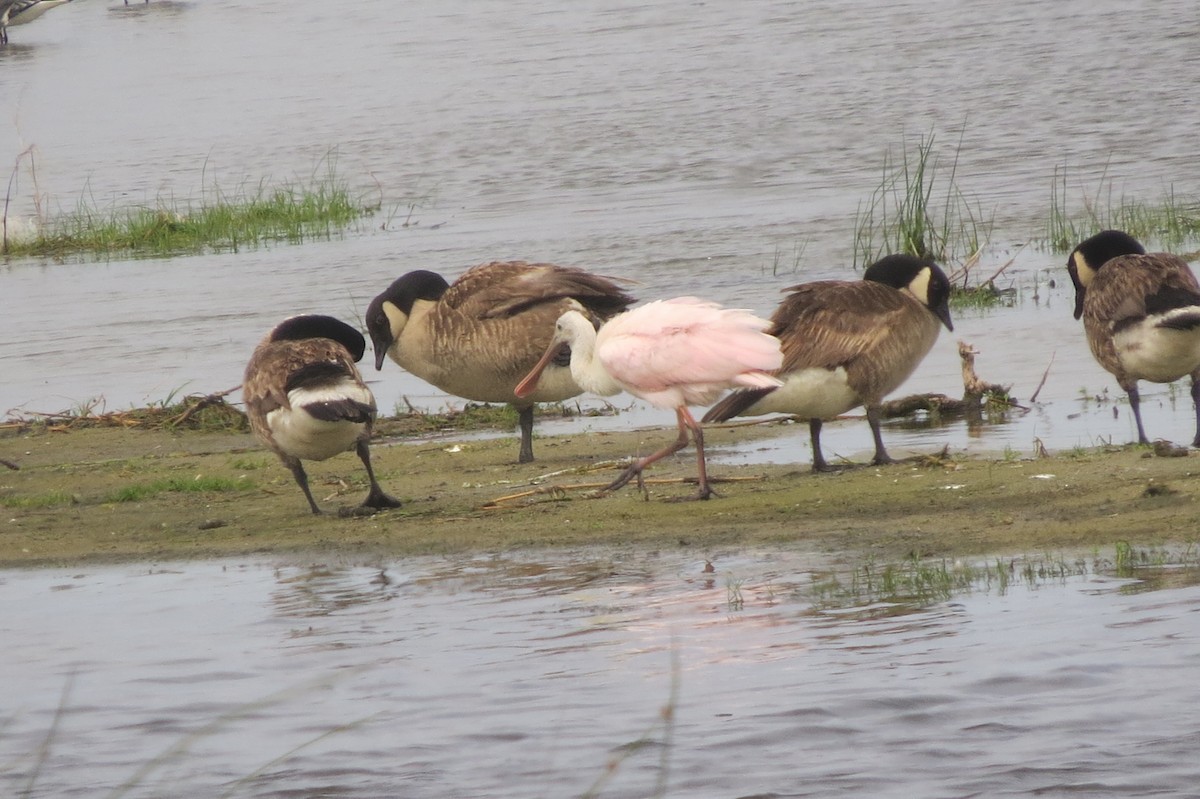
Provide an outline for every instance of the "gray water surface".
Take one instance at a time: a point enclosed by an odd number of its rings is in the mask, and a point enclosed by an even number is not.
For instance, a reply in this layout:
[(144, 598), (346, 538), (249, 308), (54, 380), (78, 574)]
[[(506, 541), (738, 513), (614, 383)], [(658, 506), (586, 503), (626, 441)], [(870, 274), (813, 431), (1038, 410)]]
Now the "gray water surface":
[[(636, 280), (643, 300), (692, 293), (769, 314), (785, 285), (825, 277), (852, 278), (854, 214), (879, 184), (883, 162), (933, 135), (941, 175), (949, 175), (993, 231), (978, 274), (988, 275), (1016, 256), (999, 284), (1021, 287), (1016, 308), (964, 313), (901, 392), (962, 393), (956, 343), (961, 338), (980, 348), (979, 373), (1027, 402), (1046, 374), (1036, 407), (975, 430), (960, 424), (887, 434), (897, 452), (953, 449), (1031, 452), (1037, 439), (1052, 450), (1130, 440), (1135, 434), (1125, 405), (1085, 403), (1081, 398), (1121, 394), (1084, 346), (1061, 256), (1024, 244), (1043, 234), (1057, 173), (1072, 212), (1090, 202), (1196, 196), (1194, 82), (1200, 25), (1193, 3), (1165, 2), (1134, 11), (1119, 2), (895, 3), (492, 2), (363, 0), (350, 6), (310, 0), (121, 3), (77, 0), (14, 32), (0, 59), (0, 150), (11, 163), (32, 146), (15, 171), (9, 214), (15, 222), (84, 205), (104, 211), (140, 206), (177, 208), (282, 183), (304, 184), (330, 169), (381, 211), (336, 240), (166, 259), (11, 260), (0, 264), (0, 410), (21, 415), (81, 408), (112, 410), (235, 387), (254, 343), (286, 314), (321, 311), (357, 321), (370, 298), (410, 268), (429, 268), (453, 277), (475, 263), (504, 257), (556, 261)], [(1150, 436), (1189, 441), (1195, 424), (1186, 392), (1144, 386)], [(410, 401), (429, 410), (460, 404), (388, 363), (373, 385), (384, 410)], [(830, 427), (830, 450), (851, 456), (869, 449), (862, 424)], [(634, 409), (615, 424), (669, 424), (669, 414)]]
[(421, 559), (368, 565), (223, 562), (7, 572), (0, 576), (3, 707), (0, 711), (0, 783), (8, 796), (578, 797), (595, 785), (603, 797), (885, 796), (1195, 796), (1200, 773), (1196, 759), (1200, 593), (1194, 568), (1120, 579), (1102, 570), (1057, 577), (985, 583), (945, 598), (854, 603), (824, 587), (839, 567), (824, 558), (790, 551), (712, 553), (713, 571), (694, 555), (578, 551), (469, 559)]

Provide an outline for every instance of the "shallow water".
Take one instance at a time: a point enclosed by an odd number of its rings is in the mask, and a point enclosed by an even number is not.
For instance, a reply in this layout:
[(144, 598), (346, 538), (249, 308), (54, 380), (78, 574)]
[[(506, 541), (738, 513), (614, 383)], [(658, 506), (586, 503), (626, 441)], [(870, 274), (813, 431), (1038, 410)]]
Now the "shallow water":
[(617, 767), (598, 795), (612, 798), (661, 794), (681, 797), (824, 796), (1193, 795), (1200, 773), (1196, 762), (1200, 593), (1195, 570), (1154, 572), (1141, 581), (1098, 573), (1025, 582), (978, 584), (968, 593), (926, 601), (852, 603), (823, 589), (833, 564), (802, 552), (714, 553), (711, 574), (695, 556), (581, 552), (469, 559), (424, 559), (364, 566), (225, 562), (7, 572), (0, 575), (5, 651), (0, 674), (6, 697), (0, 719), (0, 781), (6, 795), (67, 796), (579, 796)]
[[(1, 264), (0, 410), (23, 414), (90, 406), (112, 410), (236, 386), (253, 344), (284, 315), (318, 310), (357, 320), (369, 299), (400, 273), (419, 266), (453, 274), (495, 257), (552, 260), (637, 279), (644, 300), (687, 292), (770, 313), (783, 286), (820, 277), (851, 277), (854, 213), (878, 185), (884, 156), (933, 133), (943, 176), (954, 166), (956, 184), (996, 227), (980, 275), (1019, 255), (1002, 281), (1023, 287), (1016, 309), (961, 314), (904, 391), (962, 392), (955, 341), (963, 338), (980, 348), (979, 373), (1027, 401), (1054, 359), (1035, 409), (973, 431), (961, 424), (887, 434), (899, 452), (937, 448), (1031, 451), (1036, 437), (1053, 450), (1133, 437), (1128, 409), (1083, 404), (1081, 395), (1120, 391), (1092, 360), (1074, 320), (1061, 256), (1018, 246), (1043, 231), (1055, 169), (1067, 169), (1066, 195), (1073, 210), (1100, 193), (1155, 201), (1169, 188), (1185, 198), (1200, 191), (1190, 134), (1198, 29), (1187, 2), (1160, 3), (1131, 20), (1120, 2), (1013, 3), (966, 6), (948, 3), (570, 4), (364, 0), (349, 7), (313, 0), (120, 3), (79, 0), (13, 32), (13, 43), (0, 52), (0, 152), (12, 161), (33, 145), (36, 176), (24, 159), (13, 188), (11, 216), (74, 208), (80, 199), (101, 210), (142, 204), (175, 207), (325, 173), (327, 163), (382, 211), (343, 239), (245, 252), (93, 263), (16, 260)], [(1186, 393), (1146, 386), (1149, 435), (1187, 441), (1195, 424)], [(458, 404), (389, 364), (374, 384), (382, 408)], [(855, 422), (828, 430), (830, 451), (851, 456), (868, 450), (869, 435)], [(627, 413), (617, 425), (670, 423), (669, 413)]]

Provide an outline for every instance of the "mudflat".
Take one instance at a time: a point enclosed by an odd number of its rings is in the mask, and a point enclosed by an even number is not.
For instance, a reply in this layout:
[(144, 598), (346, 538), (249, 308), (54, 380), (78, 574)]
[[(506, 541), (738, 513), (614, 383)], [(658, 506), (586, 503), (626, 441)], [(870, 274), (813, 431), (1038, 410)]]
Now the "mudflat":
[[(625, 546), (696, 549), (698, 557), (717, 547), (795, 546), (853, 557), (965, 556), (989, 554), (1034, 554), (1127, 542), (1146, 546), (1195, 541), (1200, 525), (1198, 455), (1175, 449), (1169, 457), (1146, 447), (1102, 448), (1029, 459), (970, 457), (935, 454), (881, 467), (857, 466), (827, 475), (809, 471), (807, 436), (798, 432), (796, 464), (757, 466), (710, 465), (718, 499), (681, 502), (694, 492), (695, 459), (691, 448), (647, 471), (646, 496), (633, 485), (600, 497), (592, 490), (616, 477), (619, 459), (651, 451), (675, 435), (673, 429), (539, 437), (534, 464), (517, 464), (515, 438), (413, 440), (382, 435), (371, 445), (376, 471), (384, 488), (405, 503), (401, 509), (363, 516), (350, 512), (366, 494), (366, 476), (354, 453), (307, 465), (315, 497), (327, 513), (313, 517), (289, 472), (246, 433), (99, 428), (62, 431), (34, 428), (0, 436), (0, 456), (20, 469), (0, 468), (0, 566), (64, 565), (100, 561), (177, 559), (312, 552), (366, 558), (546, 547)], [(710, 447), (746, 440), (755, 429), (709, 430)]]

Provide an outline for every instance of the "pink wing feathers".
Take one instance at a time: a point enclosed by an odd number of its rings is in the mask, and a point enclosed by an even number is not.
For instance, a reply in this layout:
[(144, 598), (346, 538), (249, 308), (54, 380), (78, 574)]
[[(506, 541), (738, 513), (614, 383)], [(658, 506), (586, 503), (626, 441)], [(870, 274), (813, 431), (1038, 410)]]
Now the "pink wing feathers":
[(612, 319), (601, 328), (597, 338), (596, 355), (606, 370), (630, 392), (663, 407), (711, 403), (722, 390), (733, 386), (766, 387), (781, 385), (778, 380), (766, 373), (780, 369), (782, 358), (779, 341), (763, 332), (770, 323), (745, 310), (722, 308), (715, 303), (689, 297), (648, 303)]

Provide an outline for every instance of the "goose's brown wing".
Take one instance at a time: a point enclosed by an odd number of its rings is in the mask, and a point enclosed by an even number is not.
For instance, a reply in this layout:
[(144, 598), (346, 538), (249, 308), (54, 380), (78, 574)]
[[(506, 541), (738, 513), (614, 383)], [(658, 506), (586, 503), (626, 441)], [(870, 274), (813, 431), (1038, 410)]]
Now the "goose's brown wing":
[(315, 363), (327, 363), (335, 365), (339, 371), (361, 380), (351, 356), (342, 345), (328, 339), (306, 339), (302, 340), (265, 341), (257, 347), (246, 368), (243, 384), (243, 396), (252, 420), (257, 416), (264, 417), (273, 410), (289, 407), (288, 388), (292, 376)]
[(1114, 341), (1114, 334), (1122, 328), (1138, 323), (1149, 315), (1200, 303), (1200, 284), (1186, 262), (1177, 256), (1166, 253), (1152, 253), (1144, 255), (1124, 255), (1109, 260), (1099, 269), (1083, 297), (1082, 318), (1089, 347), (1100, 365), (1115, 376), (1124, 389), (1128, 390), (1135, 383), (1125, 372)]
[[(785, 289), (790, 292), (773, 314), (768, 332), (780, 339), (784, 358), (779, 374), (784, 375), (808, 369), (846, 369), (849, 386), (861, 397), (874, 399), (889, 391), (910, 373), (916, 349), (923, 357), (931, 328), (935, 337), (939, 321), (916, 301), (892, 287), (869, 281), (817, 281)], [(705, 422), (724, 421), (745, 411), (773, 389), (736, 390), (716, 404), (704, 417)]]
[(1153, 253), (1145, 255), (1126, 255), (1111, 259), (1098, 271), (1084, 297), (1084, 315), (1095, 321), (1119, 326), (1125, 321), (1143, 318), (1149, 313), (1159, 313), (1200, 302), (1200, 284), (1186, 262), (1177, 256), (1166, 253)]
[(567, 298), (575, 299), (601, 318), (606, 318), (627, 308), (634, 300), (612, 280), (580, 269), (549, 264), (513, 261), (487, 263), (472, 268), (451, 285), (442, 298), (442, 304), (472, 318), (483, 319), (514, 316), (542, 304), (553, 304)]
[(781, 340), (784, 355), (782, 373), (808, 368), (834, 368), (845, 366), (865, 352), (879, 349), (905, 317), (913, 313), (915, 301), (891, 287), (868, 281), (820, 281), (793, 287), (772, 316), (772, 327), (767, 331)]

